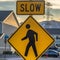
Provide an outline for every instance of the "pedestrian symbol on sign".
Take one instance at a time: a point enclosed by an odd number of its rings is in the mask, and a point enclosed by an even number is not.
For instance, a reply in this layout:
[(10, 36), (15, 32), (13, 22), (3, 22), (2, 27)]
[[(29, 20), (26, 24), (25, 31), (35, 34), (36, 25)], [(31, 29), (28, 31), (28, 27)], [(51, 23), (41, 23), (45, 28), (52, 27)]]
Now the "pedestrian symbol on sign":
[(30, 29), (30, 25), (28, 24), (27, 23), (26, 28), (29, 29), (27, 32), (25, 37), (21, 39), (24, 40), (28, 38), (29, 38), (29, 42), (26, 48), (25, 55), (26, 56), (27, 56), (29, 48), (32, 46), (33, 49), (36, 57), (38, 56), (35, 44), (35, 39), (34, 35), (36, 35), (36, 41), (38, 41), (38, 35), (35, 31), (31, 30)]

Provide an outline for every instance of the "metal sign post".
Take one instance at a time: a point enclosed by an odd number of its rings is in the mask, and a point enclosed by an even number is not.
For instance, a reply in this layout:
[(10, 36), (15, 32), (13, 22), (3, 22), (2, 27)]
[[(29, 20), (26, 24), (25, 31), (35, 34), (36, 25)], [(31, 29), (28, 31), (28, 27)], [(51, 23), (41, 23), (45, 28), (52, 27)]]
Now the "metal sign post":
[[(6, 47), (7, 41), (9, 37), (6, 33), (6, 35), (4, 37), (5, 49), (4, 53), (5, 52), (6, 52)], [(5, 60), (6, 58), (6, 54), (5, 55)]]

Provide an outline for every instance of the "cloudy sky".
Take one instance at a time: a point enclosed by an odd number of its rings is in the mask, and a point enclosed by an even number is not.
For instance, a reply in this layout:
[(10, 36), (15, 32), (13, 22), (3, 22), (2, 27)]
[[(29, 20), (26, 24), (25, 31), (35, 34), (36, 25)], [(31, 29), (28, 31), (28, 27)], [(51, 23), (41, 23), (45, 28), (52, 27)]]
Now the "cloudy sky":
[[(53, 16), (50, 16), (50, 21), (51, 19), (60, 21), (60, 0), (44, 0), (47, 2), (45, 3), (50, 2), (52, 5), (50, 9), (50, 14)], [(16, 14), (16, 0), (0, 0), (0, 10), (13, 10), (15, 14)], [(39, 22), (46, 20), (48, 20), (46, 18), (46, 14), (42, 16), (40, 15), (33, 15), (34, 18)], [(29, 16), (28, 15), (24, 16), (26, 15), (22, 16), (24, 15), (16, 15), (17, 17), (17, 18), (19, 22), (23, 22), (25, 20), (27, 20), (25, 19)]]

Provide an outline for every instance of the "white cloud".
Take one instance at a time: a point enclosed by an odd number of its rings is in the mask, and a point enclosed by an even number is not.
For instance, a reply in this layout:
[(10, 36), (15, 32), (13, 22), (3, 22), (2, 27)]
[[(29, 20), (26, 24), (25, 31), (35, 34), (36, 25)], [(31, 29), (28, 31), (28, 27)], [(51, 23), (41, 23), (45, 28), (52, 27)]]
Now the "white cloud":
[(52, 8), (55, 9), (60, 9), (60, 0), (45, 0), (46, 2), (50, 2), (52, 4)]
[(56, 9), (60, 9), (60, 6), (53, 6), (50, 8)]
[(55, 5), (60, 4), (60, 0), (47, 0), (45, 1), (49, 2), (53, 4), (57, 4)]
[(0, 6), (0, 10), (3, 10), (5, 8), (1, 7)]
[(28, 18), (29, 15), (19, 15), (21, 16), (17, 16), (18, 22), (20, 23), (24, 21)]

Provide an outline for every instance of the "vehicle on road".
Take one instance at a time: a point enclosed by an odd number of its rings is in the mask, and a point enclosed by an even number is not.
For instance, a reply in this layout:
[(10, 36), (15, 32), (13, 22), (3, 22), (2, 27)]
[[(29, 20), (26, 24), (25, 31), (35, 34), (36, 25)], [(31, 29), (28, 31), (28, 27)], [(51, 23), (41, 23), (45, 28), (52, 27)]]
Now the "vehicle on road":
[(53, 46), (48, 49), (57, 50), (59, 49), (55, 46)]
[(50, 57), (58, 57), (59, 56), (59, 52), (55, 50), (50, 49), (44, 53), (43, 56)]

